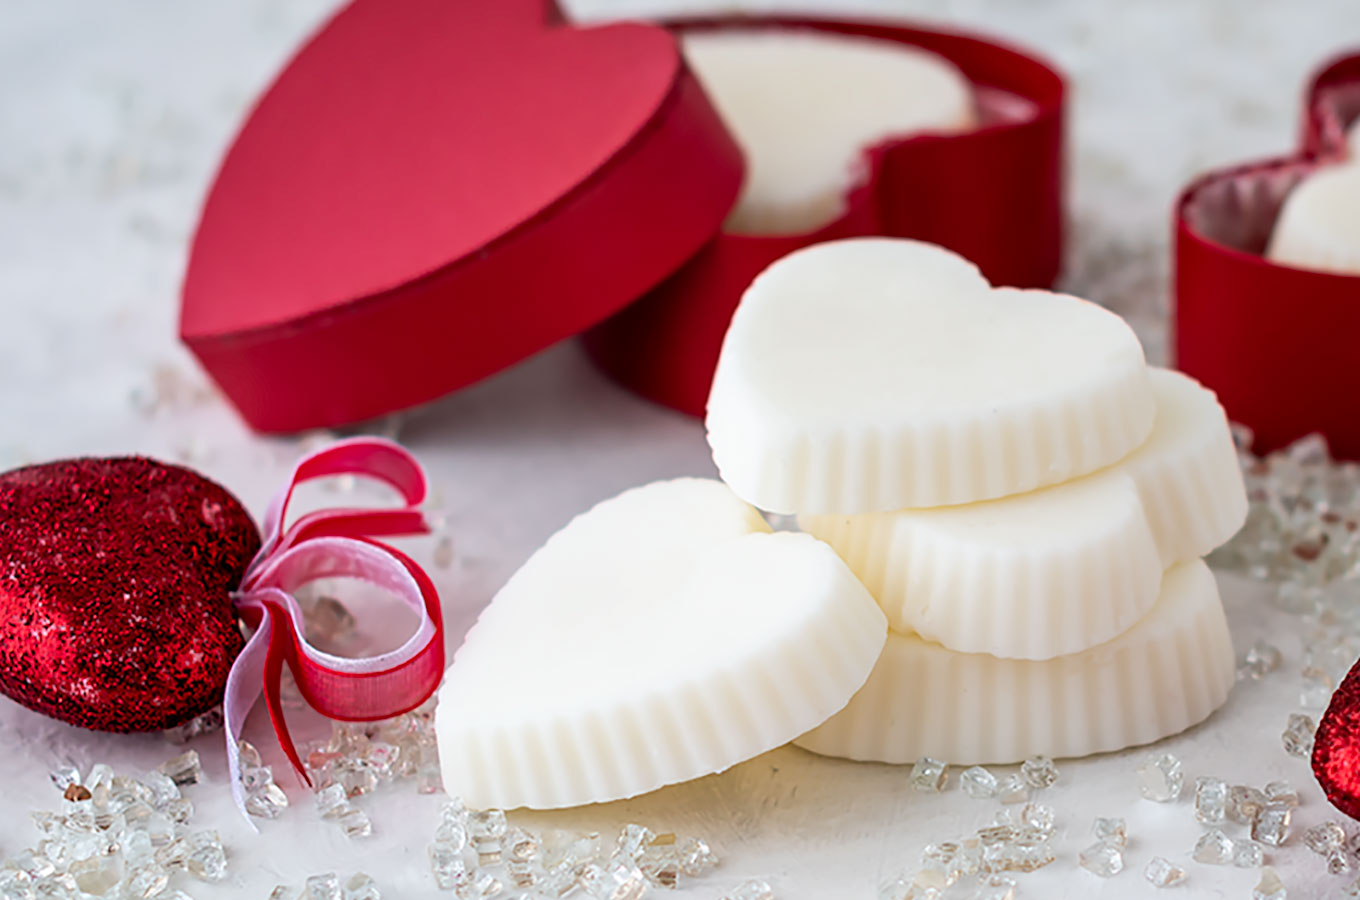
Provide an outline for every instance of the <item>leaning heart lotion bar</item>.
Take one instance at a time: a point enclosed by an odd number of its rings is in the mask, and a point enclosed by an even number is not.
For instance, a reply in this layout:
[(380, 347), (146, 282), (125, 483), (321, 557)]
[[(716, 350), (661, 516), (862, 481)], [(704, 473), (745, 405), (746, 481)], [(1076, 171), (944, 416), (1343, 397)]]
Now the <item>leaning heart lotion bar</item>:
[(718, 771), (790, 741), (842, 708), (867, 677), (885, 641), (886, 621), (871, 597), (831, 548), (808, 535), (771, 532), (761, 516), (716, 480), (680, 479), (639, 487), (596, 505), (551, 537), (506, 584), (482, 614), (445, 676), (436, 721), (444, 787), (476, 807), (555, 808), (625, 798)]
[(888, 139), (923, 132), (952, 133), (974, 126), (976, 119), (971, 85), (955, 65), (933, 52), (889, 41), (803, 29), (734, 29), (687, 31), (682, 39), (685, 56), (746, 154), (747, 174), (738, 202), (724, 226), (729, 233), (776, 234), (808, 232), (827, 224), (844, 211), (845, 196), (857, 177), (864, 177), (864, 151)]

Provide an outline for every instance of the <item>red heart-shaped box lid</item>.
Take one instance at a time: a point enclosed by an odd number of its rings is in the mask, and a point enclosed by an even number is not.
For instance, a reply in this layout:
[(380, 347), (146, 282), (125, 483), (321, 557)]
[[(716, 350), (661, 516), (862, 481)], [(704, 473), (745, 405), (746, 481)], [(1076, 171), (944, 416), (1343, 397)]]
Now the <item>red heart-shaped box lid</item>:
[(252, 426), (263, 431), (289, 431), (358, 421), (424, 402), (495, 372), (610, 315), (664, 279), (713, 235), (735, 200), (742, 173), (741, 154), (682, 61), (674, 38), (661, 28), (633, 23), (578, 29), (564, 23), (550, 0), (356, 0), (321, 29), (297, 54), (258, 103), (230, 148), (209, 194), (191, 251), (182, 297), (181, 336)]

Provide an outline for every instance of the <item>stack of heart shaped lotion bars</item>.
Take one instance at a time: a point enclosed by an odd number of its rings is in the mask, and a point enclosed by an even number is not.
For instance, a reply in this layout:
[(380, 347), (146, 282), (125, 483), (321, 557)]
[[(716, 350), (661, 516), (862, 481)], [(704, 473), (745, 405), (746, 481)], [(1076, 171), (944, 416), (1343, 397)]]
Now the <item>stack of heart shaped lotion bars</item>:
[[(723, 769), (790, 741), (822, 754), (898, 763), (929, 757), (960, 764), (1016, 762), (1033, 755), (1078, 756), (1153, 741), (1205, 719), (1226, 697), (1234, 679), (1234, 654), (1214, 579), (1200, 557), (1232, 536), (1245, 518), (1246, 497), (1227, 421), (1214, 396), (1184, 375), (1147, 367), (1138, 339), (1119, 317), (1087, 301), (1047, 292), (992, 288), (970, 262), (938, 247), (908, 240), (866, 237), (802, 249), (769, 267), (747, 290), (727, 335), (709, 403), (709, 439), (722, 480), (678, 479), (634, 488), (583, 513), (547, 541), (494, 597), (458, 652), (441, 689), (437, 726), (445, 788), (477, 806), (548, 808), (623, 798)], [(795, 516), (803, 533), (773, 532), (757, 510)]]
[(937, 247), (901, 241), (863, 240), (821, 245), (782, 259), (753, 283), (732, 323), (710, 401), (709, 437), (721, 475), (739, 496), (771, 512), (797, 515), (801, 529), (829, 543), (869, 589), (888, 618), (891, 633), (873, 674), (845, 709), (797, 742), (816, 753), (902, 763), (926, 756), (957, 763), (1014, 762), (1034, 754), (1077, 756), (1153, 741), (1204, 719), (1224, 700), (1234, 679), (1233, 651), (1214, 579), (1200, 558), (1235, 534), (1246, 516), (1246, 497), (1226, 416), (1212, 393), (1178, 372), (1147, 368), (1138, 340), (1121, 318), (1087, 301), (1047, 292), (992, 288), (969, 262)]

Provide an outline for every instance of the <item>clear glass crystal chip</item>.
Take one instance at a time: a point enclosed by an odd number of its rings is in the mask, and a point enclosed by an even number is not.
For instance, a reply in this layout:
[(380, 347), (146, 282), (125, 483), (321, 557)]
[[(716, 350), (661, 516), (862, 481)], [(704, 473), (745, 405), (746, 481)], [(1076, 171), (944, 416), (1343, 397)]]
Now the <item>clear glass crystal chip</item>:
[(1233, 842), (1222, 830), (1214, 828), (1204, 833), (1195, 844), (1192, 854), (1194, 860), (1201, 863), (1213, 865), (1226, 865), (1232, 862), (1233, 856)]
[(1030, 787), (1036, 789), (1043, 789), (1051, 786), (1057, 781), (1059, 774), (1058, 769), (1051, 758), (1041, 755), (1036, 755), (1025, 760), (1021, 766), (1021, 775)]
[(999, 874), (991, 874), (980, 881), (971, 900), (1015, 900), (1016, 894), (1016, 880), (1008, 876)]
[(1328, 821), (1309, 828), (1304, 832), (1303, 839), (1305, 845), (1314, 852), (1325, 857), (1335, 850), (1344, 846), (1346, 842), (1346, 833), (1343, 826), (1334, 821)]
[(311, 876), (307, 879), (304, 886), (303, 900), (344, 900), (339, 876), (334, 873), (325, 873)]
[(1038, 803), (1028, 803), (1021, 812), (1021, 824), (1028, 829), (1045, 836), (1050, 835), (1054, 829), (1056, 818), (1054, 810), (1049, 805)]
[(1144, 878), (1156, 888), (1166, 888), (1171, 887), (1185, 880), (1186, 872), (1163, 857), (1157, 856), (1150, 860), (1144, 871)]
[(342, 832), (349, 838), (354, 839), (372, 836), (374, 829), (370, 817), (362, 809), (352, 809), (338, 819)]
[(1181, 761), (1171, 753), (1162, 753), (1147, 758), (1137, 769), (1140, 792), (1144, 798), (1158, 802), (1174, 802), (1180, 795), (1184, 780)]
[(457, 890), (470, 883), (472, 878), (460, 851), (447, 844), (437, 841), (429, 845), (427, 853), (436, 883), (440, 890)]
[(268, 900), (298, 900), (298, 890), (285, 885), (277, 885), (269, 895)]
[(1349, 856), (1345, 850), (1340, 847), (1331, 851), (1326, 857), (1328, 872), (1333, 875), (1348, 874), (1352, 869), (1352, 864)]
[(1222, 824), (1226, 818), (1228, 795), (1228, 785), (1222, 779), (1205, 776), (1196, 779), (1195, 798), (1195, 819), (1202, 824)]
[(1268, 801), (1283, 804), (1295, 809), (1299, 804), (1299, 797), (1297, 792), (1287, 781), (1275, 781), (1266, 785), (1264, 792)]
[(247, 792), (245, 804), (246, 810), (249, 815), (261, 818), (272, 819), (278, 818), (289, 803), (287, 796), (279, 786), (271, 781)]
[(1112, 877), (1122, 871), (1124, 864), (1121, 848), (1102, 841), (1098, 841), (1080, 852), (1079, 863), (1081, 867), (1101, 877), (1106, 878)]
[(1257, 641), (1245, 654), (1238, 670), (1239, 676), (1252, 679), (1259, 679), (1279, 668), (1282, 661), (1282, 655), (1279, 649), (1266, 641)]
[(1316, 727), (1314, 720), (1309, 716), (1295, 713), (1289, 716), (1286, 728), (1282, 735), (1282, 741), (1285, 752), (1292, 756), (1305, 759), (1310, 758), (1313, 750), (1314, 734)]
[(192, 834), (185, 839), (186, 849), (185, 865), (190, 875), (202, 881), (214, 882), (224, 880), (227, 875), (227, 860), (224, 848), (216, 831), (203, 831)]
[(1028, 802), (1030, 794), (1030, 790), (1028, 785), (1020, 774), (1012, 773), (1003, 776), (998, 780), (997, 797), (1003, 804), (1011, 804)]
[(1099, 817), (1094, 820), (1092, 831), (1093, 836), (1098, 840), (1119, 848), (1124, 848), (1127, 841), (1127, 831), (1125, 819), (1119, 817)]
[(682, 872), (691, 877), (698, 877), (720, 864), (717, 856), (706, 842), (700, 839), (692, 838), (683, 845), (679, 853)]
[(1292, 816), (1292, 807), (1272, 800), (1263, 809), (1250, 829), (1252, 839), (1271, 846), (1279, 846), (1286, 840)]
[(725, 895), (721, 900), (775, 900), (775, 894), (769, 883), (762, 880), (753, 879), (746, 882), (730, 893)]
[(964, 792), (974, 799), (990, 799), (995, 797), (998, 787), (998, 781), (995, 775), (982, 766), (973, 766), (964, 770), (959, 777), (960, 786)]
[(196, 784), (200, 781), (202, 774), (201, 762), (197, 751), (190, 749), (167, 761), (161, 765), (160, 771), (172, 779), (178, 787)]
[(578, 879), (587, 896), (595, 900), (637, 900), (645, 895), (649, 888), (649, 882), (636, 864), (625, 860), (616, 860), (603, 864), (588, 864), (581, 872)]
[(1264, 851), (1261, 845), (1252, 840), (1244, 839), (1235, 839), (1233, 843), (1233, 854), (1232, 859), (1233, 865), (1243, 868), (1253, 868), (1260, 867), (1264, 861)]
[(650, 844), (655, 837), (655, 833), (649, 828), (642, 825), (630, 823), (624, 826), (619, 835), (616, 848), (616, 852), (631, 859), (637, 859)]
[(937, 759), (924, 757), (916, 761), (910, 773), (909, 779), (912, 786), (916, 791), (927, 792), (940, 792), (944, 787), (947, 780), (947, 763)]
[(1270, 867), (1264, 867), (1261, 873), (1261, 879), (1254, 889), (1252, 895), (1253, 900), (1287, 900), (1287, 891), (1283, 883), (1274, 869)]
[(497, 809), (472, 811), (468, 817), (468, 827), (470, 836), (475, 840), (482, 839), (496, 840), (502, 837), (508, 829), (507, 819), (504, 811)]
[(79, 785), (81, 781), (81, 773), (76, 766), (69, 764), (63, 764), (54, 768), (50, 773), (50, 777), (54, 785), (63, 792), (73, 785)]
[(1267, 801), (1266, 795), (1258, 789), (1244, 785), (1234, 785), (1229, 791), (1227, 810), (1227, 816), (1231, 821), (1248, 825), (1256, 819)]

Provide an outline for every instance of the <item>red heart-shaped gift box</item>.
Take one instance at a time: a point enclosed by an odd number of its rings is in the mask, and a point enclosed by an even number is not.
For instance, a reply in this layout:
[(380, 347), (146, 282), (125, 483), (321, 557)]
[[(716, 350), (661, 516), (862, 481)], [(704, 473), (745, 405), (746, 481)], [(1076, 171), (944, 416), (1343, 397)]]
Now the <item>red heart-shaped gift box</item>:
[(1178, 366), (1217, 392), (1230, 417), (1253, 430), (1256, 451), (1266, 452), (1315, 431), (1324, 434), (1336, 456), (1360, 458), (1360, 417), (1356, 417), (1354, 398), (1360, 395), (1360, 367), (1356, 367), (1354, 347), (1360, 332), (1360, 276), (1311, 271), (1274, 263), (1262, 256), (1286, 195), (1312, 170), (1346, 157), (1345, 130), (1360, 117), (1360, 54), (1339, 57), (1319, 70), (1307, 88), (1300, 149), (1291, 156), (1248, 163), (1201, 177), (1186, 188), (1176, 204), (1175, 235), (1176, 356)]
[(869, 150), (869, 177), (848, 197), (845, 216), (814, 234), (768, 238), (719, 234), (743, 177), (740, 152), (682, 59), (672, 33), (656, 25), (622, 24), (585, 28), (566, 24), (551, 0), (354, 0), (304, 46), (261, 98), (229, 150), (206, 201), (185, 277), (180, 335), (253, 428), (275, 432), (341, 425), (412, 407), (485, 377), (564, 338), (589, 330), (591, 355), (615, 378), (647, 396), (689, 412), (701, 412), (721, 336), (741, 292), (760, 268), (795, 248), (834, 236), (885, 233), (933, 240), (969, 255), (998, 283), (1046, 286), (1057, 274), (1061, 253), (1063, 83), (1050, 67), (1024, 53), (977, 38), (886, 24), (750, 19), (685, 23), (682, 27), (804, 27), (866, 35), (920, 46), (949, 58), (976, 84), (983, 122), (973, 133), (899, 140)]

